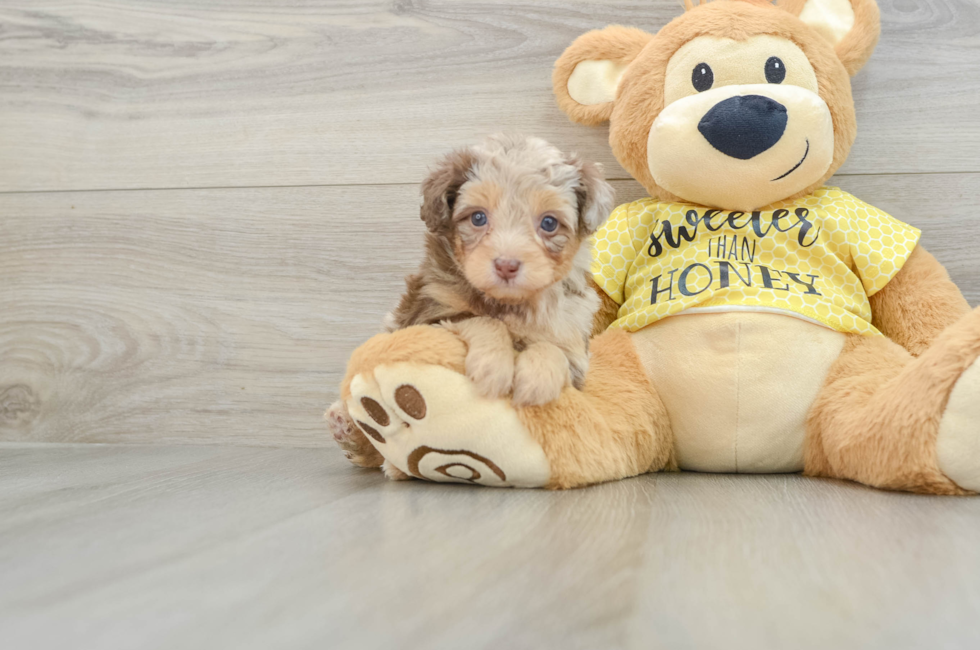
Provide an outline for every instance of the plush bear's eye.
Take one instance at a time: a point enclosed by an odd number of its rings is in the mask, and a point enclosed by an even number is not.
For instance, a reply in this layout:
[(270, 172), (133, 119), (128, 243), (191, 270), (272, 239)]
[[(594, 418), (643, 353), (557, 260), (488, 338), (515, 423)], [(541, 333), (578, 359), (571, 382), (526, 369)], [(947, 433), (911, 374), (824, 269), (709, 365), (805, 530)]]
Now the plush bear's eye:
[(779, 84), (783, 81), (786, 75), (786, 69), (783, 61), (779, 58), (774, 56), (769, 58), (765, 65), (765, 74), (766, 78), (769, 83)]
[(554, 216), (548, 215), (541, 219), (540, 225), (541, 229), (549, 233), (553, 232), (558, 229), (559, 224), (558, 220)]
[(479, 211), (473, 213), (470, 218), (472, 224), (477, 227), (481, 227), (487, 224), (487, 215), (483, 212)]
[(694, 67), (692, 74), (692, 84), (698, 92), (702, 92), (711, 88), (713, 84), (713, 72), (710, 66), (705, 63), (701, 63)]

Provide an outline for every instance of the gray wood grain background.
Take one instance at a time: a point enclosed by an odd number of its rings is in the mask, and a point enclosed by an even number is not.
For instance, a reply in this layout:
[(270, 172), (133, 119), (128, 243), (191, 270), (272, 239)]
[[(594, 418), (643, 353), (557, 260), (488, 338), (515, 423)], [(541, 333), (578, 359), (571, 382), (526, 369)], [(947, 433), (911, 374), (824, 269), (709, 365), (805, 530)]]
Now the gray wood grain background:
[[(673, 0), (591, 3), (577, 0), (396, 2), (309, 0), (267, 3), (244, 0), (110, 0), (88, 1), (10, 0), (0, 5), (0, 441), (52, 442), (212, 443), (299, 447), (327, 445), (319, 415), (332, 398), (348, 353), (374, 331), (418, 259), (421, 237), (416, 186), (436, 155), (495, 130), (530, 132), (605, 163), (623, 201), (643, 194), (611, 157), (604, 129), (572, 125), (556, 108), (549, 89), (552, 62), (577, 34), (612, 22), (656, 29), (680, 10)], [(945, 263), (972, 303), (980, 303), (980, 224), (975, 215), (980, 174), (980, 8), (974, 0), (886, 0), (882, 2), (883, 36), (877, 53), (854, 81), (860, 133), (850, 159), (833, 182), (925, 231), (924, 243)]]

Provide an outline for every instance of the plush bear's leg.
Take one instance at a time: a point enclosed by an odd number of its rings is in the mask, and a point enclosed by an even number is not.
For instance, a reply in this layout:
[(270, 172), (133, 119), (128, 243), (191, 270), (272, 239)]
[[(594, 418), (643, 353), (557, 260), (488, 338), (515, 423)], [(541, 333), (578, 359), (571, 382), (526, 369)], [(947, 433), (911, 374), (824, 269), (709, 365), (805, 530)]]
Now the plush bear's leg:
[(671, 459), (672, 442), (666, 412), (644, 371), (628, 336), (622, 332), (610, 332), (594, 340), (591, 364), (583, 392), (567, 387), (557, 401), (542, 406), (515, 408), (508, 398), (486, 399), (463, 374), (467, 347), (451, 332), (437, 327), (415, 327), (372, 338), (353, 354), (341, 394), (353, 417), (392, 467), (406, 474), (431, 480), (479, 483), (485, 485), (515, 485), (567, 488), (616, 479), (674, 466)]
[(954, 387), (941, 420), (937, 442), (937, 452), (940, 469), (959, 486), (980, 493), (980, 361), (972, 364), (961, 376)]
[[(805, 459), (805, 474), (850, 479), (881, 488), (938, 494), (965, 494), (979, 486), (960, 477), (980, 475), (980, 422), (969, 417), (980, 397), (980, 382), (976, 381), (980, 366), (980, 310), (974, 310), (943, 332), (919, 357), (913, 358), (905, 349), (886, 338), (864, 338), (854, 335), (847, 341), (809, 415)], [(957, 464), (954, 470), (942, 452), (948, 457), (954, 454)]]
[(546, 405), (517, 409), (520, 419), (544, 449), (552, 468), (551, 488), (570, 488), (632, 476), (653, 471), (678, 469), (673, 454), (673, 440), (666, 408), (646, 374), (630, 338), (626, 333), (616, 330), (599, 335), (591, 341), (590, 364), (582, 392), (569, 388), (563, 391), (559, 400)]

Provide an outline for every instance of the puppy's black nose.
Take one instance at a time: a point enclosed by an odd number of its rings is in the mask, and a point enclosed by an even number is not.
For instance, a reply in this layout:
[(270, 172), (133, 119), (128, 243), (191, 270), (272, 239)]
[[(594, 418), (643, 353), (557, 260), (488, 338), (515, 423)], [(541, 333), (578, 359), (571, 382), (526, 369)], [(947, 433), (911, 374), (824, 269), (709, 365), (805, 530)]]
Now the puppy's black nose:
[(512, 259), (498, 258), (494, 260), (494, 266), (496, 273), (501, 279), (508, 280), (513, 279), (519, 271), (521, 266), (521, 261)]
[(785, 106), (767, 97), (756, 95), (731, 97), (718, 103), (705, 114), (698, 126), (698, 130), (714, 148), (731, 157), (743, 160), (749, 159), (767, 150), (776, 144), (784, 133), (787, 121), (787, 110)]

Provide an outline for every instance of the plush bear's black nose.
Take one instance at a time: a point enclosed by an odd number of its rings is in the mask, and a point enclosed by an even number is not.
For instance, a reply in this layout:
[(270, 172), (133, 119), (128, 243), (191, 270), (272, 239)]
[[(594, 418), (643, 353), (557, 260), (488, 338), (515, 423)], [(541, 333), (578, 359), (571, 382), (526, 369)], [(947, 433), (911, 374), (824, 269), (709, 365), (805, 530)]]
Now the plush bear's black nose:
[(698, 130), (714, 148), (729, 156), (743, 160), (749, 159), (769, 149), (779, 141), (785, 129), (787, 121), (787, 110), (785, 106), (767, 97), (756, 95), (731, 97), (718, 103), (707, 112), (698, 125)]

